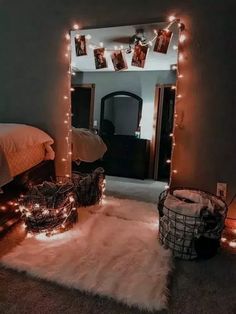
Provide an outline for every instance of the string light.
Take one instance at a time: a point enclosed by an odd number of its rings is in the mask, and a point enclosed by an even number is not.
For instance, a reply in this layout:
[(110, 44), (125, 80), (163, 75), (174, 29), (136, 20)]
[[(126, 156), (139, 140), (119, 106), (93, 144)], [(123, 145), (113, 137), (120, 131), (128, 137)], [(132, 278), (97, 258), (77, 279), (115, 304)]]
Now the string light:
[(179, 38), (179, 42), (182, 43), (186, 40), (186, 35), (185, 34), (181, 34)]
[(228, 243), (230, 247), (235, 248), (236, 248), (236, 240), (232, 240), (234, 241), (231, 241)]
[[(175, 130), (178, 127), (180, 127), (176, 120), (178, 116), (178, 115), (175, 108), (175, 111), (173, 125), (173, 131), (169, 135), (172, 139), (172, 141), (171, 158), (166, 160), (166, 162), (170, 164), (170, 177), (169, 182), (167, 186), (171, 186), (172, 180), (172, 175), (176, 175), (179, 171), (175, 168), (173, 168), (173, 164), (172, 161), (173, 161), (174, 149), (176, 147)], [(184, 29), (185, 31), (185, 25), (178, 19), (175, 16), (171, 15), (168, 19), (170, 22), (169, 26), (176, 22), (178, 23), (179, 33), (179, 44), (181, 44), (186, 40), (186, 35), (181, 33)], [(173, 49), (174, 50), (178, 51), (178, 54), (177, 59), (180, 64), (183, 60), (183, 56), (182, 49), (183, 51), (183, 46), (181, 45), (181, 52), (179, 52), (179, 46), (175, 45), (174, 44)], [(178, 64), (175, 64), (171, 65), (171, 70), (173, 70), (177, 72), (176, 74), (178, 79), (179, 79), (183, 78), (183, 74), (179, 73), (179, 69)], [(179, 83), (177, 79), (176, 85), (171, 86), (171, 89), (175, 89), (176, 91), (179, 87)], [(176, 100), (178, 100), (182, 99), (182, 94), (177, 93)], [(177, 109), (176, 105), (175, 106)]]
[(78, 30), (79, 29), (79, 25), (78, 24), (74, 24), (73, 27), (74, 30)]
[(89, 40), (93, 37), (89, 34), (88, 34), (84, 37), (88, 40)]
[(168, 20), (171, 22), (175, 21), (176, 19), (177, 18), (173, 15), (172, 15), (168, 17)]
[(178, 59), (179, 61), (183, 61), (183, 54), (181, 53), (179, 53)]
[(68, 40), (70, 40), (70, 34), (68, 33), (66, 33), (65, 38)]

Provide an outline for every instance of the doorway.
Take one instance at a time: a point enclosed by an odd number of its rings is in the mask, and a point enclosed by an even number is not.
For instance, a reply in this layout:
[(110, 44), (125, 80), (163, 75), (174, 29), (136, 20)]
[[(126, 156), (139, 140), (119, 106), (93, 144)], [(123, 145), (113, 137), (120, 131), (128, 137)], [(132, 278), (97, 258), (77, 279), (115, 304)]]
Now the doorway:
[(95, 88), (95, 84), (82, 84), (78, 85), (73, 85), (73, 90), (71, 93), (71, 102), (72, 122), (72, 126), (77, 128), (81, 128), (92, 129), (93, 127), (94, 102)]
[(171, 85), (157, 85), (156, 88), (155, 107), (155, 111), (154, 115), (155, 119), (154, 129), (153, 144), (152, 156), (151, 157), (153, 161), (152, 164), (153, 168), (151, 170), (151, 177), (155, 180), (168, 182), (170, 177), (170, 164), (169, 160), (171, 160), (172, 142), (172, 137), (170, 136), (173, 131), (173, 126), (175, 107), (175, 88)]

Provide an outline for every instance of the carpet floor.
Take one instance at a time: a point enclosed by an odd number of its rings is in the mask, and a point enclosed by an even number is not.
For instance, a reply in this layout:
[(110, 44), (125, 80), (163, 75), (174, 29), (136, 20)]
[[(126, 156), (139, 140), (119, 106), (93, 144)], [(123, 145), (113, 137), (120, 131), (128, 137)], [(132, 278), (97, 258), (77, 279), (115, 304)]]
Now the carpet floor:
[[(169, 309), (164, 311), (154, 312), (160, 314), (188, 314), (192, 313), (197, 314), (236, 314), (236, 301), (235, 297), (236, 283), (236, 255), (221, 249), (217, 255), (211, 259), (202, 261), (187, 261), (175, 260), (175, 267), (170, 286), (170, 294)], [(147, 314), (147, 311), (142, 311), (136, 308), (127, 306), (105, 297), (100, 297), (78, 291), (78, 290), (65, 288), (58, 285), (34, 278), (23, 273), (20, 273), (0, 267), (0, 313), (9, 314), (29, 314), (34, 313), (45, 314), (49, 313), (60, 314)], [(117, 183), (115, 179), (111, 177), (112, 185), (108, 189), (108, 194), (112, 194), (112, 189), (116, 190), (116, 184), (120, 189), (115, 195), (124, 198), (128, 193), (130, 198), (136, 199), (139, 190), (139, 186), (143, 184), (138, 180), (133, 186), (129, 179), (119, 179)], [(15, 237), (14, 234), (22, 233), (21, 237), (25, 237), (22, 231), (19, 226), (11, 231), (12, 241), (8, 242), (6, 247), (4, 240), (0, 241), (0, 256), (6, 254), (20, 239)], [(148, 192), (144, 196), (142, 193), (142, 200), (149, 202), (155, 202), (157, 195), (161, 189), (153, 191), (154, 195)], [(121, 181), (127, 182), (123, 190)], [(107, 181), (109, 184), (109, 177)]]
[(158, 310), (166, 308), (168, 291), (167, 287), (169, 274), (172, 267), (171, 251), (163, 249), (158, 240), (158, 215), (154, 204), (130, 200), (126, 200), (107, 197), (103, 204), (79, 209), (79, 221), (73, 228), (65, 233), (49, 238), (40, 235), (33, 237), (29, 235), (26, 239), (11, 252), (0, 259), (0, 263), (10, 268), (25, 272), (35, 277), (58, 283), (69, 288), (74, 288), (100, 295), (111, 297), (128, 305), (143, 309)]

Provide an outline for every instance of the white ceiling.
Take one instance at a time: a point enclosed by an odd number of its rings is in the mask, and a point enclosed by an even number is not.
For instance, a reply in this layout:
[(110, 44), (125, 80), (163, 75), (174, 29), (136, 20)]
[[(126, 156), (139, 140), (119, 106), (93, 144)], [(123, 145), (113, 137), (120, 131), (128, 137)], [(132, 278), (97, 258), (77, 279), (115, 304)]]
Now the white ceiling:
[[(109, 72), (114, 70), (110, 55), (115, 46), (119, 48), (122, 44), (125, 50), (129, 45), (127, 44), (128, 38), (135, 34), (135, 30), (140, 27), (144, 29), (145, 35), (148, 41), (155, 37), (154, 30), (162, 29), (166, 27), (169, 23), (155, 23), (151, 24), (146, 24), (126, 26), (91, 29), (86, 29), (71, 31), (71, 59), (72, 67), (74, 71), (90, 72), (94, 71), (99, 72)], [(167, 54), (158, 53), (153, 51), (155, 41), (153, 42), (153, 46), (149, 48), (148, 54), (146, 60), (144, 69), (130, 65), (133, 53), (126, 54), (124, 50), (124, 55), (129, 69), (123, 71), (146, 71), (169, 70), (171, 65), (177, 63), (177, 51), (173, 49), (173, 46), (178, 44), (178, 28), (175, 22), (170, 28), (173, 33)], [(89, 45), (100, 47), (99, 46), (100, 41), (107, 50), (106, 53), (106, 57), (108, 65), (108, 68), (96, 70), (93, 51), (94, 48), (90, 48)], [(77, 57), (75, 51), (75, 37), (78, 33), (81, 35), (91, 35), (91, 40), (86, 40), (87, 50), (87, 55)], [(121, 39), (125, 37), (127, 42)]]

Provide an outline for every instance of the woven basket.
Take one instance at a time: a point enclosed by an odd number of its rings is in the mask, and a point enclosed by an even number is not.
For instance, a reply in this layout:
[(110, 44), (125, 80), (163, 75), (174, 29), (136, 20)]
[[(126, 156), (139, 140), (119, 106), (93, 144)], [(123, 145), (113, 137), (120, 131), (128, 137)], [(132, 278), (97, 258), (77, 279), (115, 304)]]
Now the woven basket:
[(45, 183), (33, 187), (19, 200), (20, 210), (28, 232), (36, 234), (39, 233), (45, 233), (49, 236), (56, 233), (65, 231), (71, 228), (73, 224), (77, 221), (77, 214), (73, 189), (73, 185), (70, 183), (63, 183), (43, 182)]
[[(220, 243), (221, 234), (224, 227), (224, 223), (227, 212), (227, 205), (220, 199), (216, 196), (207, 192), (196, 190), (189, 188), (175, 188), (173, 189), (168, 189), (160, 194), (158, 205), (158, 209), (160, 218), (159, 229), (159, 240), (162, 245), (172, 250), (174, 256), (186, 260), (191, 260), (200, 257), (207, 258), (215, 255)], [(216, 200), (220, 200), (224, 206), (221, 211), (220, 215), (213, 216), (207, 215), (209, 216), (200, 215), (199, 217), (188, 215), (184, 215), (179, 212), (165, 206), (165, 201), (168, 194), (172, 194), (176, 190), (190, 190), (200, 192), (204, 196), (210, 199)]]

